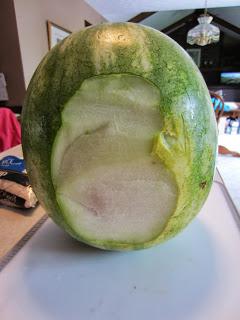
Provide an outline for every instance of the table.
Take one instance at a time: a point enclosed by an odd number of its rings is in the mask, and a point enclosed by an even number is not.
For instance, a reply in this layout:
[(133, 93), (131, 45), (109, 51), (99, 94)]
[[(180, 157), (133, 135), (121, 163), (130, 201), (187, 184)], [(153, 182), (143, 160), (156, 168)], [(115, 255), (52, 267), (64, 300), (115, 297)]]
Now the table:
[(223, 116), (228, 117), (236, 118), (240, 116), (240, 102), (226, 102), (226, 104), (230, 105), (234, 104), (233, 105), (236, 107), (232, 109), (234, 110), (228, 111), (226, 113), (226, 110), (223, 114)]
[(113, 319), (124, 320), (133, 319), (144, 320), (148, 319), (181, 320), (239, 320), (240, 308), (240, 279), (239, 275), (240, 265), (240, 243), (239, 218), (222, 182), (221, 177), (216, 173), (215, 180), (208, 199), (198, 216), (182, 233), (167, 242), (150, 249), (131, 252), (106, 252), (83, 245), (72, 239), (48, 219), (11, 261), (7, 264), (0, 274), (0, 318), (6, 320), (11, 319), (26, 320), (30, 319), (39, 320), (72, 320), (76, 319), (91, 320)]
[[(36, 225), (40, 224), (46, 220), (46, 214), (39, 204), (35, 209), (26, 211), (0, 206), (0, 268), (5, 264), (5, 260), (8, 260), (6, 256), (9, 254), (14, 254), (17, 250), (20, 242), (25, 242), (29, 232), (33, 233), (36, 228)], [(0, 154), (0, 158), (10, 154), (15, 156), (22, 157), (22, 151), (21, 146), (17, 146)]]

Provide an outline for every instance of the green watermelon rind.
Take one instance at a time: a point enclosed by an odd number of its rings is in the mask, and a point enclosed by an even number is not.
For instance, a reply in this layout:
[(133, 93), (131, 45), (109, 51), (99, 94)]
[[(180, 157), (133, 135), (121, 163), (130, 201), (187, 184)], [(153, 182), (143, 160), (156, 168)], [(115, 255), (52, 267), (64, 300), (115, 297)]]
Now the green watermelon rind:
[[(165, 35), (151, 28), (129, 23), (118, 23), (114, 24), (104, 24), (74, 33), (52, 49), (44, 58), (38, 67), (30, 83), (24, 103), (22, 127), (22, 136), (24, 157), (26, 161), (29, 177), (39, 200), (54, 221), (77, 239), (95, 246), (106, 249), (126, 250), (146, 248), (163, 241), (175, 235), (187, 225), (199, 211), (206, 199), (211, 187), (215, 166), (217, 142), (217, 130), (208, 89), (197, 67), (184, 50), (175, 42)], [(158, 157), (175, 176), (179, 190), (179, 198), (175, 212), (166, 225), (164, 230), (157, 238), (145, 243), (120, 243), (112, 241), (103, 242), (81, 236), (74, 231), (56, 198), (55, 192), (51, 177), (51, 157), (54, 140), (61, 126), (61, 113), (67, 103), (86, 79), (93, 77), (112, 74), (130, 74), (142, 77), (151, 83), (159, 89), (161, 100), (159, 111), (164, 121), (162, 130), (156, 133), (153, 143), (152, 155)], [(107, 44), (109, 32), (111, 36), (111, 44)], [(167, 145), (167, 141), (171, 141), (171, 149)]]

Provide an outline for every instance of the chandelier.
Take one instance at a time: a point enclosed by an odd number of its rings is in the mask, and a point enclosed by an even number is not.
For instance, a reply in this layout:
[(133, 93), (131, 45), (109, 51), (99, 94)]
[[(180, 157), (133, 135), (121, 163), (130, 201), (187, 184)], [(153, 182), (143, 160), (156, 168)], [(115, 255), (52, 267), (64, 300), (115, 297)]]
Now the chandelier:
[(195, 44), (200, 46), (204, 46), (211, 43), (215, 43), (219, 41), (220, 36), (220, 32), (219, 28), (211, 24), (213, 17), (207, 14), (207, 0), (205, 2), (205, 7), (204, 14), (202, 15), (197, 19), (199, 23), (200, 24), (194, 27), (194, 28), (189, 30), (187, 36), (187, 43), (193, 45)]

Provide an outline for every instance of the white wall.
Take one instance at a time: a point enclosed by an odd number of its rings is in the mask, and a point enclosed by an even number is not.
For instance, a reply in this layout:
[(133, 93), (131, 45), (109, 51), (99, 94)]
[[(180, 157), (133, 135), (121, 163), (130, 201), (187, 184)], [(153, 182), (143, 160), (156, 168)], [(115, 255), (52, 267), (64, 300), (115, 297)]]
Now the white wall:
[(16, 16), (23, 67), (25, 82), (27, 86), (32, 76), (34, 71), (41, 60), (48, 50), (48, 42), (46, 21), (49, 20), (71, 31), (76, 31), (84, 27), (84, 20), (86, 20), (93, 24), (97, 24), (106, 20), (86, 3), (82, 0), (14, 0)]

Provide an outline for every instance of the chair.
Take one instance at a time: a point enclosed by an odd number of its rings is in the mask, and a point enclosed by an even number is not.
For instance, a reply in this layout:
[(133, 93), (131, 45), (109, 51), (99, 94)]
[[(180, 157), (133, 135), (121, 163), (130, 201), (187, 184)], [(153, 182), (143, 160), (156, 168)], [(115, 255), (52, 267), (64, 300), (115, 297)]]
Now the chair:
[(239, 117), (235, 117), (229, 116), (228, 118), (227, 116), (226, 123), (224, 133), (226, 134), (230, 134), (232, 133), (232, 129), (235, 128), (238, 135), (239, 133), (240, 135), (240, 119)]
[(15, 146), (19, 144), (21, 144), (21, 129), (20, 124), (15, 115), (9, 108), (1, 107), (0, 108), (0, 152), (1, 152)]
[(218, 124), (224, 112), (224, 101), (222, 97), (214, 92), (210, 91), (210, 94), (213, 105), (214, 110), (217, 123)]
[[(214, 92), (210, 91), (209, 90), (211, 98), (214, 110), (217, 123), (218, 126), (219, 121), (224, 112), (224, 101), (222, 97)], [(218, 148), (218, 153), (224, 155), (230, 155), (234, 157), (240, 157), (240, 153), (230, 150), (227, 148), (221, 145), (219, 145)]]

